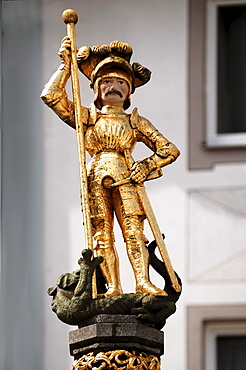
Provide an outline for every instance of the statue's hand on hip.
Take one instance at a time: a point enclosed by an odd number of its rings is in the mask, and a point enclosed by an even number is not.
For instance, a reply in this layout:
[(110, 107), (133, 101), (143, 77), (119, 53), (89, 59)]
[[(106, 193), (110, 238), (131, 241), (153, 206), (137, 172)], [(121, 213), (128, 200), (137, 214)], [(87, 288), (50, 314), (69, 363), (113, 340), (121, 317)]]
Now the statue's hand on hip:
[(145, 160), (141, 160), (143, 161), (139, 161), (135, 162), (131, 168), (131, 178), (134, 182), (139, 183), (143, 182), (146, 179), (150, 172), (150, 170), (148, 162)]

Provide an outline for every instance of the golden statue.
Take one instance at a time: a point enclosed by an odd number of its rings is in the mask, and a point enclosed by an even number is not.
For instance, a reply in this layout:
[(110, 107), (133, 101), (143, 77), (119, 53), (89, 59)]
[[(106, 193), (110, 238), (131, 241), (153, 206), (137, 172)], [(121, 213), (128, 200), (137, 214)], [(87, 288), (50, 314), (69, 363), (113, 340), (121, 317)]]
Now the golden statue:
[[(167, 295), (165, 291), (153, 285), (149, 279), (149, 256), (146, 246), (147, 240), (143, 232), (145, 217), (153, 223), (152, 230), (156, 228), (156, 221), (145, 192), (143, 182), (161, 176), (161, 168), (175, 161), (179, 154), (179, 150), (154, 127), (150, 121), (139, 115), (136, 108), (129, 115), (125, 111), (130, 105), (130, 97), (136, 88), (145, 84), (150, 80), (151, 71), (137, 63), (130, 64), (132, 49), (129, 44), (118, 41), (114, 41), (109, 45), (80, 48), (77, 53), (77, 64), (79, 69), (90, 81), (90, 86), (94, 91), (94, 102), (89, 109), (81, 106), (80, 111), (79, 125), (82, 132), (85, 148), (92, 158), (87, 166), (87, 182), (89, 207), (87, 211), (91, 225), (94, 252), (103, 257), (101, 268), (107, 283), (106, 297), (121, 295), (122, 291), (119, 270), (119, 261), (114, 241), (113, 222), (115, 214), (121, 229), (126, 245), (127, 253), (133, 269), (136, 281), (136, 292), (140, 293), (160, 296)], [(74, 103), (69, 100), (65, 88), (67, 82), (71, 74), (71, 64), (73, 46), (71, 46), (73, 35), (70, 34), (63, 39), (58, 53), (61, 59), (61, 64), (44, 88), (41, 98), (64, 122), (76, 129), (76, 117)], [(134, 162), (131, 154), (137, 142), (142, 142), (153, 151), (153, 155), (140, 161)], [(180, 289), (177, 283), (166, 251), (164, 246), (164, 261), (169, 268), (170, 277), (174, 279), (174, 286), (176, 290)], [(158, 238), (163, 240), (157, 226)], [(159, 240), (159, 244), (165, 242)]]

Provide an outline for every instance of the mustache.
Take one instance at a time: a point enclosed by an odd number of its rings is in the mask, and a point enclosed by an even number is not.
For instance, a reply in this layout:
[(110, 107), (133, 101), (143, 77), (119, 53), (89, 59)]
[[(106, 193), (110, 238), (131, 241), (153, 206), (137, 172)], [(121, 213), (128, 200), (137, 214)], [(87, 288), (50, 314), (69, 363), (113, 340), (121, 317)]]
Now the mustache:
[(111, 94), (118, 94), (122, 99), (123, 96), (121, 92), (117, 90), (110, 90), (104, 95), (107, 96)]

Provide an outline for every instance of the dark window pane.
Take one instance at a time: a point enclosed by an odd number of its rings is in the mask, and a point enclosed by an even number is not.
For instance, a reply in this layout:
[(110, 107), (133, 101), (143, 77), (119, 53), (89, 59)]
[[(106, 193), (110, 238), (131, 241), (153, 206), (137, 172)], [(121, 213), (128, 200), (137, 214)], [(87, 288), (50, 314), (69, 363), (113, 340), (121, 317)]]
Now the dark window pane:
[(222, 336), (217, 336), (217, 370), (246, 370), (246, 336), (230, 336), (226, 337)]
[(217, 133), (231, 133), (246, 132), (246, 5), (238, 6), (222, 6), (218, 7), (218, 122)]

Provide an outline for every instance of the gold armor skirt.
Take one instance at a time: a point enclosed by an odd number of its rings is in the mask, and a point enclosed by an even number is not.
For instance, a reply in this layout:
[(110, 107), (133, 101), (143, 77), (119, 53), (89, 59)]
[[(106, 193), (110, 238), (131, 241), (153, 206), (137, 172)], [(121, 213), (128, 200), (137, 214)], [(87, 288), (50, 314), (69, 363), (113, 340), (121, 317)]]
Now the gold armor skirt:
[(129, 177), (131, 173), (126, 163), (124, 155), (115, 151), (106, 151), (95, 154), (88, 165), (88, 178), (89, 198), (91, 215), (92, 219), (97, 220), (105, 218), (114, 210), (120, 210), (121, 214), (126, 216), (133, 215), (144, 215), (143, 209), (139, 201), (137, 192), (134, 184), (129, 183), (110, 189), (105, 188), (102, 181), (106, 178), (111, 178), (113, 182), (117, 182)]

